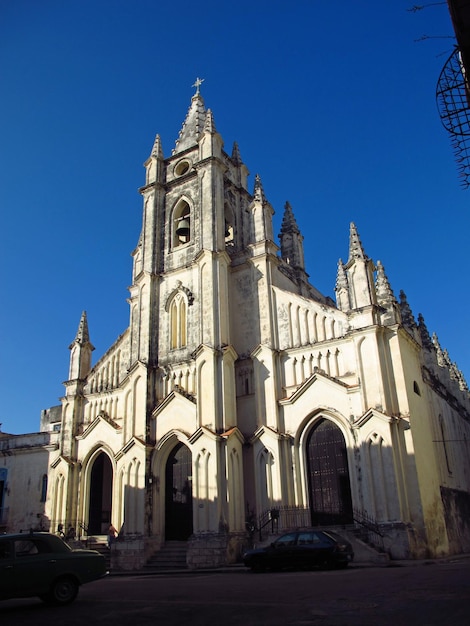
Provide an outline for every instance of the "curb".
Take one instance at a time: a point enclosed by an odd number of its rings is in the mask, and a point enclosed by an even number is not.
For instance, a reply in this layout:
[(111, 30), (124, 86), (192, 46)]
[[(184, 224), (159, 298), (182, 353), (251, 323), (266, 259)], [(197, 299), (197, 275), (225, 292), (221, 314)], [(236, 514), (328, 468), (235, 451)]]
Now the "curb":
[[(192, 569), (187, 568), (169, 569), (150, 569), (146, 570), (114, 571), (109, 571), (109, 577), (125, 576), (176, 575), (186, 575), (191, 574), (198, 575), (218, 573), (250, 573), (250, 569), (242, 564), (236, 564), (223, 567)], [(406, 560), (370, 561), (360, 561), (354, 562), (349, 566), (348, 570), (378, 568), (414, 567), (434, 565), (465, 560), (470, 560), (470, 554), (462, 554), (433, 559)]]

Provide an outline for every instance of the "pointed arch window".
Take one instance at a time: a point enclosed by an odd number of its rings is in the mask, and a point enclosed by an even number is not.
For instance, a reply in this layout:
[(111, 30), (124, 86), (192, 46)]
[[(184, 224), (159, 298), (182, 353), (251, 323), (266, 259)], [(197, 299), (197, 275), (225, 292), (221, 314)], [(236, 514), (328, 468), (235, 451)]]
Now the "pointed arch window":
[(179, 292), (174, 297), (169, 307), (170, 319), (170, 349), (176, 349), (187, 346), (187, 303), (183, 293)]
[(191, 240), (192, 232), (192, 223), (190, 206), (186, 200), (181, 199), (177, 204), (173, 212), (172, 223), (172, 247), (174, 248), (186, 244)]
[(46, 502), (47, 496), (48, 477), (46, 473), (42, 476), (41, 487), (41, 491), (40, 502)]

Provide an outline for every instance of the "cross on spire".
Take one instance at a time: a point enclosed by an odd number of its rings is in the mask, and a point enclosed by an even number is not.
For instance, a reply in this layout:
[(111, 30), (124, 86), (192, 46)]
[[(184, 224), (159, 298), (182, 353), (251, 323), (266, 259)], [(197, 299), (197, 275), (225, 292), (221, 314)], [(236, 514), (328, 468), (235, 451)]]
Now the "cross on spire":
[(200, 92), (200, 87), (202, 83), (203, 83), (205, 79), (201, 79), (198, 77), (197, 77), (194, 84), (191, 86), (196, 87), (196, 94), (194, 95), (198, 95)]

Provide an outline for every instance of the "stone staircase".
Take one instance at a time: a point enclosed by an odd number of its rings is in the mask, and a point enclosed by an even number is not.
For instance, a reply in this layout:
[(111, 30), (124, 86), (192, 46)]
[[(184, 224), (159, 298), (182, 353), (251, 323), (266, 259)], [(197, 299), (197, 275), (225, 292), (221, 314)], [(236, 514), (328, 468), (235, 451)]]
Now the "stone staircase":
[(187, 541), (167, 541), (162, 545), (161, 549), (152, 555), (144, 566), (144, 570), (162, 570), (183, 569), (187, 568), (186, 556), (187, 556)]
[(87, 539), (86, 544), (86, 548), (91, 550), (95, 550), (104, 556), (106, 563), (106, 567), (109, 572), (111, 564), (110, 550), (107, 545), (107, 536), (92, 536)]

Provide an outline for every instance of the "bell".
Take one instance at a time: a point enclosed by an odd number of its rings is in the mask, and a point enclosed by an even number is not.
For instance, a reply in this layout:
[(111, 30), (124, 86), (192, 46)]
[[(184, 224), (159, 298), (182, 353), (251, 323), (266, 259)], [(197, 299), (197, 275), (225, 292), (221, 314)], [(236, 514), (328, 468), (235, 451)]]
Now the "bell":
[(190, 224), (188, 219), (187, 218), (183, 218), (179, 223), (176, 230), (176, 233), (178, 237), (188, 237), (190, 234)]

